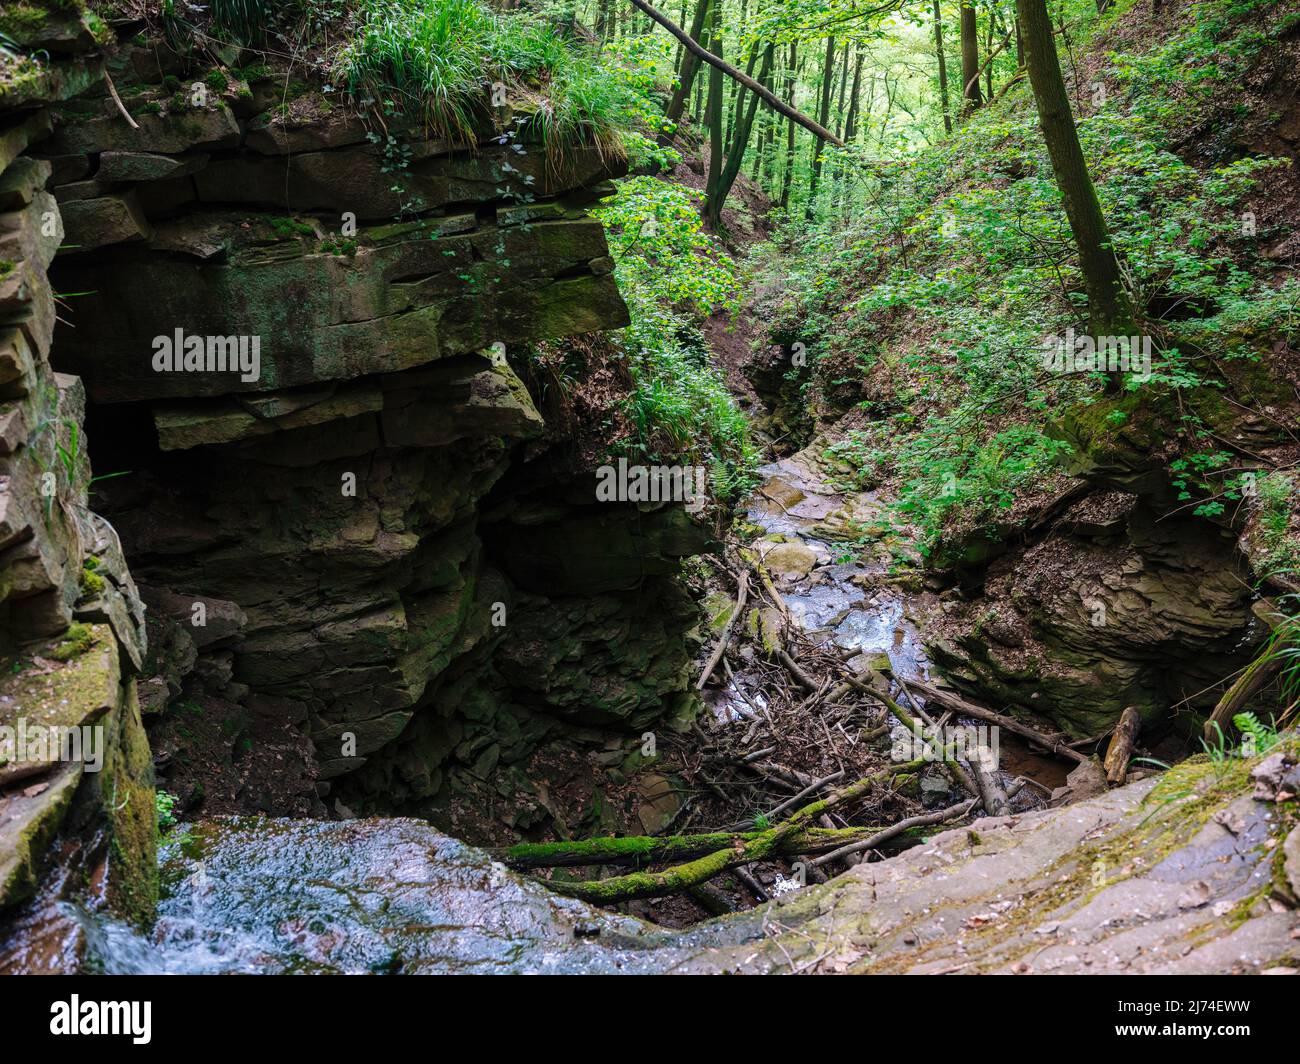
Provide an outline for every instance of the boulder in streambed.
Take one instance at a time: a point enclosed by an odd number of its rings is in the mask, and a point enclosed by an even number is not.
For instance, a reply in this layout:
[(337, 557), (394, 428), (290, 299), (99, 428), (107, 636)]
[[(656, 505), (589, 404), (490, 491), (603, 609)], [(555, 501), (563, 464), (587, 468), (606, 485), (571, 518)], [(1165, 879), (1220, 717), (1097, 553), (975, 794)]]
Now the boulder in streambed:
[(766, 545), (760, 544), (763, 566), (779, 579), (793, 582), (805, 578), (818, 563), (819, 557), (816, 551), (802, 542), (792, 541)]

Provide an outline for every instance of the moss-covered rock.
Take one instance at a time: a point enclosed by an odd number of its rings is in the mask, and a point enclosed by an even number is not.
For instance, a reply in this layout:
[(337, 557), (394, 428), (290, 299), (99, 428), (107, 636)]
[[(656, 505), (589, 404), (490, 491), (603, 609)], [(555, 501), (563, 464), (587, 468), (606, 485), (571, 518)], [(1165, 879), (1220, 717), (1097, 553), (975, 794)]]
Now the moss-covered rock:
[(102, 881), (109, 910), (143, 925), (151, 919), (157, 895), (156, 840), (152, 758), (140, 718), (133, 681), (123, 682), (119, 665), (119, 648), (109, 625), (74, 625), (62, 640), (7, 662), (0, 679), (0, 910), (30, 897), (48, 860), (51, 843), (61, 833), (90, 844), (106, 825), (107, 863)]

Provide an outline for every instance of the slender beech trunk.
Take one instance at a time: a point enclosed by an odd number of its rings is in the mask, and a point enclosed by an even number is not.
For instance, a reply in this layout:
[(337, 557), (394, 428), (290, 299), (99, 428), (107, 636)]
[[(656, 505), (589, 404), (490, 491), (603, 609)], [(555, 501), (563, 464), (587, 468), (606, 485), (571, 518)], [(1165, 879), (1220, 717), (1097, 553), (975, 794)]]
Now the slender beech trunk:
[[(738, 82), (732, 82), (733, 90), (731, 96), (731, 104), (727, 112), (727, 123), (724, 134), (724, 144), (731, 145), (733, 141), (738, 118), (745, 105), (747, 90)], [(751, 44), (750, 51), (745, 70), (746, 76), (753, 77), (755, 66), (760, 53), (757, 41)]]
[(899, 83), (897, 78), (891, 90), (887, 70), (883, 75), (886, 97), (886, 109), (880, 127), (878, 141), (878, 146), (883, 147), (889, 121), (892, 115), (892, 111), (895, 101)]
[(963, 113), (968, 113), (978, 108), (982, 103), (979, 81), (979, 50), (977, 16), (971, 0), (963, 0), (960, 12), (960, 21), (963, 97)]
[(836, 124), (835, 131), (838, 136), (842, 135), (848, 79), (849, 61), (849, 49), (847, 45), (841, 52), (840, 73), (840, 79), (836, 109)]
[[(674, 68), (680, 72), (684, 58), (685, 50), (680, 41), (676, 46), (674, 57)], [(679, 24), (685, 26), (688, 13), (689, 13), (688, 0), (681, 0), (679, 19)]]
[(1079, 141), (1057, 53), (1052, 23), (1044, 0), (1016, 0), (1026, 53), (1027, 67), (1045, 141), (1078, 250), (1089, 307), (1090, 328), (1094, 337), (1106, 336), (1127, 337), (1137, 334), (1137, 315), (1122, 280), (1119, 265)]
[[(833, 88), (834, 75), (835, 37), (828, 37), (822, 75), (821, 96), (818, 123), (824, 128), (829, 120), (830, 105)], [(810, 180), (809, 197), (806, 213), (808, 218), (812, 218), (822, 164), (822, 143), (819, 139), (814, 146)]]
[[(679, 84), (670, 101), (666, 114), (668, 120), (675, 123), (680, 121), (700, 63), (699, 57), (684, 48), (679, 75)], [(699, 43), (704, 32), (709, 8), (709, 0), (698, 0), (689, 32), (690, 37)]]
[[(714, 229), (718, 226), (722, 209), (741, 168), (760, 100), (756, 94), (749, 93), (745, 113), (737, 115), (735, 135), (732, 142), (730, 154), (706, 205), (706, 214)], [(764, 50), (757, 81), (763, 83), (769, 77), (776, 47), (770, 42)]]
[[(771, 150), (775, 120), (773, 112), (765, 107), (760, 114), (760, 123), (757, 148), (753, 155), (751, 177), (756, 182), (761, 181), (765, 192), (770, 182), (771, 174)], [(773, 87), (775, 74), (775, 62), (763, 84), (769, 90)]]
[[(712, 201), (716, 185), (720, 176), (723, 158), (723, 107), (724, 85), (722, 70), (718, 67), (710, 65), (708, 104), (707, 108), (710, 137), (710, 150), (706, 183), (706, 204)], [(710, 20), (711, 52), (719, 58), (723, 58), (723, 46), (721, 10), (723, 5), (719, 0), (713, 7)]]
[(846, 119), (844, 139), (846, 143), (851, 143), (856, 135), (860, 103), (861, 76), (864, 64), (865, 52), (859, 47), (856, 56), (848, 112)]
[(993, 45), (995, 30), (995, 20), (996, 8), (991, 5), (987, 19), (985, 48), (984, 52), (985, 58), (986, 98), (991, 101), (993, 97)]
[[(785, 161), (780, 205), (782, 209), (787, 209), (789, 205), (796, 157), (796, 125), (792, 117), (787, 124)], [(794, 108), (797, 73), (797, 44), (792, 42), (790, 46), (789, 60), (786, 77), (786, 100), (788, 107)]]
[(939, 0), (933, 0), (933, 6), (934, 28), (941, 104), (944, 124), (946, 134), (951, 134), (952, 128), (946, 58), (944, 50), (941, 13)]

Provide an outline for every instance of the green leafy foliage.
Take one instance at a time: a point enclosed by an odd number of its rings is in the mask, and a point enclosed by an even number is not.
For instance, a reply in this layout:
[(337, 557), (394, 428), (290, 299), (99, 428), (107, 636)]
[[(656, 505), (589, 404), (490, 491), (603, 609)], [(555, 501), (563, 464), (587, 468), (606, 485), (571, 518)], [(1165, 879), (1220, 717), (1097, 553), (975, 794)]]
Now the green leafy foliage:
[(1243, 738), (1243, 749), (1250, 752), (1252, 756), (1265, 753), (1280, 741), (1280, 737), (1276, 729), (1261, 722), (1253, 712), (1246, 711), (1234, 715), (1233, 722)]
[(715, 498), (733, 499), (750, 486), (758, 458), (745, 421), (718, 372), (708, 364), (709, 348), (701, 330), (702, 321), (715, 311), (735, 304), (741, 290), (734, 263), (702, 228), (697, 197), (681, 185), (641, 175), (620, 183), (618, 193), (596, 212), (606, 226), (619, 284), (629, 308), (631, 323), (620, 338), (636, 385), (629, 410), (637, 430), (634, 448), (648, 459), (685, 458), (709, 465)]
[(158, 830), (165, 831), (175, 825), (177, 821), (174, 810), (178, 800), (177, 796), (163, 789), (158, 789), (155, 793), (155, 799)]
[[(996, 528), (1021, 497), (1043, 491), (1069, 452), (1057, 429), (1066, 412), (1102, 398), (1103, 374), (1046, 372), (1045, 344), (1070, 329), (1086, 332), (1086, 307), (1073, 239), (1028, 91), (1012, 86), (1006, 96), (959, 124), (952, 135), (917, 151), (915, 144), (891, 152), (868, 137), (827, 157), (831, 175), (807, 221), (793, 211), (760, 258), (761, 313), (770, 321), (769, 340), (786, 345), (797, 338), (815, 358), (809, 401), (857, 390), (868, 422), (832, 449), (857, 484), (891, 482), (899, 526), (910, 524), (924, 553), (946, 534)], [(1086, 82), (1076, 86), (1079, 136), (1129, 283), (1146, 315), (1154, 353), (1150, 378), (1130, 374), (1123, 384), (1143, 409), (1182, 409), (1181, 456), (1170, 475), (1195, 514), (1217, 520), (1239, 496), (1237, 463), (1221, 453), (1201, 415), (1176, 396), (1222, 388), (1213, 359), (1258, 360), (1263, 346), (1300, 331), (1295, 281), (1274, 278), (1247, 208), (1280, 160), (1249, 156), (1196, 166), (1181, 155), (1174, 135), (1194, 127), (1253, 60), (1284, 6), (1268, 0), (1208, 0), (1153, 49), (1143, 38), (1089, 75), (1107, 90), (1090, 98)], [(1070, 33), (1109, 23), (1086, 5), (1067, 4), (1062, 17), (1077, 20)], [(1116, 408), (1099, 417), (1105, 430), (1120, 432), (1131, 412)], [(1066, 50), (1067, 85), (1077, 53)], [(841, 369), (852, 355), (856, 371)]]

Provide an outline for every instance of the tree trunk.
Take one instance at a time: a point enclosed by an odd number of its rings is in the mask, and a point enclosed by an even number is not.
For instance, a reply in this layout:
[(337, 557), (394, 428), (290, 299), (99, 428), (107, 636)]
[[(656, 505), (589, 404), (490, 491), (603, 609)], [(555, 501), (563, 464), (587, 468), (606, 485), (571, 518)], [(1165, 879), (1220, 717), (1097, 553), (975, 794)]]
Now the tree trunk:
[(1094, 339), (1101, 336), (1129, 337), (1136, 334), (1136, 313), (1122, 281), (1119, 265), (1078, 138), (1055, 44), (1053, 28), (1044, 0), (1016, 0), (1025, 47), (1027, 67), (1045, 141), (1078, 250), (1089, 307), (1090, 326)]
[(883, 75), (886, 97), (886, 109), (880, 127), (877, 146), (883, 149), (889, 121), (892, 115), (892, 109), (896, 99), (899, 86), (898, 79), (891, 90), (887, 70)]
[(944, 49), (941, 14), (939, 0), (933, 0), (933, 6), (934, 28), (941, 104), (946, 135), (952, 133), (952, 127), (946, 59)]
[[(771, 152), (774, 134), (775, 118), (771, 110), (765, 108), (762, 113), (757, 146), (753, 159), (752, 179), (757, 182), (761, 180), (765, 193), (771, 179)], [(775, 61), (767, 78), (761, 81), (764, 87), (770, 90), (775, 82)]]
[[(786, 153), (780, 205), (782, 209), (788, 209), (791, 192), (796, 155), (796, 126), (792, 117), (788, 120), (786, 140)], [(797, 71), (797, 43), (791, 42), (786, 79), (787, 97), (788, 104), (792, 111), (795, 98)]]
[[(710, 67), (709, 87), (707, 109), (710, 145), (706, 185), (706, 204), (712, 201), (715, 187), (721, 174), (723, 154), (723, 101), (724, 85), (722, 70), (715, 65)], [(721, 29), (722, 2), (713, 4), (710, 22), (710, 40), (713, 53), (721, 59), (723, 44)]]
[[(748, 106), (743, 115), (737, 115), (735, 122), (735, 132), (726, 164), (706, 204), (706, 214), (711, 224), (716, 229), (720, 221), (721, 210), (741, 168), (759, 103), (758, 97), (751, 93), (748, 99)], [(769, 76), (774, 56), (775, 45), (769, 42), (764, 51), (758, 79), (761, 83)]]
[(861, 76), (864, 64), (865, 54), (863, 50), (858, 48), (856, 56), (848, 113), (846, 120), (844, 139), (846, 143), (852, 143), (856, 134), (860, 103)]
[[(830, 105), (833, 88), (834, 72), (835, 42), (834, 37), (828, 37), (822, 76), (820, 108), (818, 122), (824, 128), (829, 120)], [(822, 164), (822, 141), (815, 143), (812, 162), (808, 205), (806, 209), (806, 217), (812, 219)]]
[(993, 97), (993, 60), (994, 54), (993, 45), (995, 30), (995, 20), (996, 8), (990, 7), (986, 28), (985, 59), (984, 65), (986, 81), (985, 89), (986, 93), (985, 98), (991, 101)]
[[(675, 70), (681, 71), (685, 54), (684, 47), (679, 40), (675, 48), (673, 65)], [(683, 26), (687, 24), (686, 20), (689, 13), (688, 0), (681, 0), (678, 23)]]
[[(707, 115), (703, 106), (704, 87), (707, 79), (696, 75), (694, 79), (694, 102), (692, 114), (699, 117), (702, 122), (707, 123)], [(712, 45), (707, 22), (701, 40), (701, 44), (710, 47)]]
[(967, 114), (981, 106), (982, 100), (979, 82), (979, 51), (977, 18), (975, 9), (968, 0), (962, 0), (960, 19), (963, 96), (963, 113)]
[[(746, 91), (739, 82), (734, 82), (731, 98), (731, 104), (727, 112), (727, 123), (724, 133), (724, 143), (731, 145), (734, 140), (737, 121), (745, 105)], [(745, 71), (747, 76), (752, 77), (759, 54), (758, 42), (754, 41), (751, 45)], [(762, 81), (761, 76), (758, 81)]]
[[(666, 114), (668, 120), (675, 123), (680, 121), (700, 63), (699, 56), (683, 47), (683, 55), (679, 77), (679, 84), (670, 101)], [(698, 42), (703, 34), (709, 7), (709, 0), (698, 0), (689, 33), (690, 37)]]
[(847, 91), (849, 63), (849, 50), (847, 46), (841, 50), (840, 71), (840, 79), (836, 109), (836, 122), (835, 131), (838, 135), (842, 135), (843, 129), (843, 121), (845, 113), (845, 100)]
[(1104, 758), (1103, 766), (1109, 783), (1122, 785), (1126, 776), (1136, 740), (1142, 723), (1139, 709), (1135, 706), (1128, 706), (1124, 710), (1114, 730)]

